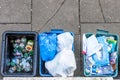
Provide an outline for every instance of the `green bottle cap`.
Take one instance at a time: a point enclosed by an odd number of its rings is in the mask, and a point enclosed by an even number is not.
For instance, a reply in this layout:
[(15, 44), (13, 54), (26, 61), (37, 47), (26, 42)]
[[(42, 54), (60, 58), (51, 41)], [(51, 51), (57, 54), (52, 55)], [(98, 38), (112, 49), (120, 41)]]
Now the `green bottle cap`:
[(33, 40), (28, 40), (27, 44), (30, 45), (32, 45), (32, 47), (34, 43)]
[(16, 53), (18, 51), (15, 47), (15, 49), (13, 49), (13, 52)]
[(17, 69), (18, 72), (21, 72), (22, 71), (22, 67), (19, 66)]
[(13, 62), (9, 63), (12, 65), (10, 66), (15, 66), (15, 63)]
[(18, 46), (17, 49), (18, 51), (22, 51), (24, 49), (22, 47)]
[(89, 75), (90, 74), (90, 70), (86, 69), (85, 70), (86, 75)]
[(34, 51), (32, 49), (29, 53), (30, 56), (33, 56)]
[(24, 56), (24, 58), (27, 58), (28, 57), (28, 53), (25, 53)]

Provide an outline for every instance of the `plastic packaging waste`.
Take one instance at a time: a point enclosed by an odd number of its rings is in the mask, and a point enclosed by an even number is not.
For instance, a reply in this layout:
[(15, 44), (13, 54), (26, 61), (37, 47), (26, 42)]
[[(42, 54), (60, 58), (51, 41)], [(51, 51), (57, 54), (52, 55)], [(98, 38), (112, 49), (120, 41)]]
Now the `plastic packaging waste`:
[(99, 66), (104, 66), (109, 64), (109, 54), (107, 48), (109, 47), (107, 46), (108, 44), (106, 41), (106, 37), (104, 36), (101, 37), (97, 37), (98, 42), (102, 44), (103, 46), (101, 52), (102, 55), (101, 60), (98, 59), (96, 54), (94, 55), (93, 56), (93, 60), (94, 60), (96, 65)]
[(113, 74), (113, 69), (111, 65), (109, 65), (107, 66), (100, 67), (99, 66), (98, 71), (100, 71), (102, 72), (98, 74)]
[(117, 41), (113, 39), (108, 38), (107, 41), (109, 44), (110, 46), (111, 44), (111, 51), (109, 52), (113, 53), (115, 51), (115, 47), (117, 43)]
[(57, 40), (57, 46), (58, 44), (57, 48), (57, 52), (59, 52), (65, 48), (70, 49), (72, 50), (73, 42), (74, 41), (73, 37), (70, 32), (65, 32), (63, 33), (58, 35), (57, 38), (58, 42)]
[(73, 76), (73, 72), (74, 72), (76, 68), (76, 64), (74, 54), (72, 50), (65, 49), (61, 51), (62, 52), (57, 53), (54, 59), (50, 61), (48, 61), (45, 63), (45, 67), (48, 69), (49, 73), (53, 76), (60, 76), (58, 77), (63, 76), (61, 77)]
[[(6, 62), (9, 68), (9, 70), (7, 70), (11, 73), (18, 72), (24, 72), (22, 71), (27, 72), (32, 71), (32, 57), (34, 56), (29, 53), (33, 53), (32, 54), (34, 53), (33, 47), (34, 45), (34, 41), (32, 40), (28, 40), (27, 42), (27, 38), (24, 36), (21, 38), (13, 39), (10, 41), (13, 46), (12, 57), (13, 58), (9, 59), (10, 60)], [(28, 44), (28, 42), (30, 47), (29, 48), (25, 48)], [(30, 58), (29, 59), (29, 60), (26, 59)]]
[(86, 55), (89, 56), (90, 56), (94, 54), (101, 49), (101, 46), (98, 42), (95, 36), (96, 35), (94, 35), (90, 36), (88, 39), (87, 37), (86, 43), (87, 49), (86, 47), (87, 50)]
[(40, 44), (40, 48), (41, 49), (40, 52), (41, 50), (40, 54), (41, 52), (41, 57), (43, 61), (47, 61), (51, 60), (55, 57), (57, 50), (57, 38), (56, 34), (46, 34), (42, 33), (44, 34), (40, 34), (40, 40), (39, 38), (40, 42), (39, 40)]
[(74, 40), (73, 37), (70, 32), (64, 32), (66, 33), (59, 34), (57, 37), (57, 53), (54, 59), (50, 61), (46, 61), (45, 64), (46, 69), (47, 69), (52, 76), (57, 76), (61, 77), (59, 76), (63, 77), (72, 76), (74, 75), (75, 68), (76, 70), (76, 65), (75, 58), (72, 47), (73, 45)]
[(114, 52), (110, 54), (110, 63), (112, 64), (116, 64), (117, 54), (118, 53)]
[(86, 39), (87, 39), (85, 34), (83, 34), (82, 42), (83, 40), (82, 44), (83, 42), (82, 47), (82, 54), (86, 54), (87, 50), (86, 49)]
[(92, 36), (88, 37), (86, 37), (86, 34), (83, 34), (83, 50), (82, 52), (85, 56), (85, 74), (88, 75), (99, 75), (97, 76), (102, 75), (113, 75), (115, 72), (116, 68), (117, 52), (116, 53), (117, 40), (115, 40), (115, 38), (111, 36), (107, 37), (109, 36), (105, 37), (107, 36), (99, 36), (92, 34)]

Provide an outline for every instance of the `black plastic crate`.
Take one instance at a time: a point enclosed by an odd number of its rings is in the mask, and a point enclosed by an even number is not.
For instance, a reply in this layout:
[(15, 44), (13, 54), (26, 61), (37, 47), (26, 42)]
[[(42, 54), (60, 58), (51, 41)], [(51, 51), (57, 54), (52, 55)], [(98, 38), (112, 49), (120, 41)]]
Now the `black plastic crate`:
[[(2, 76), (19, 76), (17, 77), (22, 76), (27, 76), (25, 77), (30, 76), (35, 76), (36, 75), (37, 61), (37, 33), (36, 32), (22, 31), (7, 31), (3, 33), (2, 40), (2, 51), (1, 55), (2, 53), (1, 68), (1, 72)], [(13, 47), (10, 41), (13, 39), (19, 38), (23, 36), (27, 37), (26, 38), (34, 41), (33, 52), (34, 50), (32, 58), (32, 70), (28, 72), (23, 71), (21, 72), (17, 72), (17, 71), (13, 73), (10, 73), (9, 70), (8, 72), (9, 66), (7, 66), (7, 61), (11, 59), (13, 57), (13, 53), (12, 55), (11, 53), (13, 49)]]

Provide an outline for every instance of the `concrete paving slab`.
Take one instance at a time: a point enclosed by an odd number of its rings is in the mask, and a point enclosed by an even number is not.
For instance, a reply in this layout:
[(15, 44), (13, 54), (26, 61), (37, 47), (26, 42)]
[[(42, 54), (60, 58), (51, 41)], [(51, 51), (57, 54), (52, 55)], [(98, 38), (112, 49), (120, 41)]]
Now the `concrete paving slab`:
[(108, 22), (120, 22), (120, 0), (100, 0), (103, 12), (105, 17), (105, 21)]
[(0, 0), (0, 23), (30, 23), (31, 19), (31, 0)]
[(39, 32), (38, 30), (40, 30), (40, 32), (47, 31), (51, 29), (51, 28), (55, 28), (55, 29), (59, 28), (63, 28), (66, 31), (71, 31), (77, 34), (79, 30), (78, 27), (79, 23), (78, 10), (78, 0), (48, 0), (50, 1), (42, 0), (34, 0), (33, 3), (33, 10), (32, 15), (33, 13), (32, 20), (33, 20), (32, 23), (32, 29), (33, 31), (37, 30)]
[[(9, 30), (9, 31), (31, 31), (31, 25), (30, 24), (0, 24), (0, 45), (2, 45), (2, 35), (4, 31), (8, 31)], [(0, 74), (0, 78), (2, 78), (1, 74)], [(0, 46), (0, 51), (1, 51), (1, 46)], [(0, 57), (0, 60), (1, 60), (1, 57)], [(0, 55), (1, 55), (1, 52)], [(0, 62), (1, 63), (1, 62)], [(1, 65), (1, 64), (0, 65)]]
[(81, 20), (79, 21), (84, 22), (104, 22), (104, 21), (101, 11), (99, 4), (99, 1), (97, 0), (80, 0), (80, 16)]
[(77, 69), (75, 71), (74, 76), (77, 77), (81, 77), (81, 74), (83, 74), (81, 70), (81, 67), (83, 67), (83, 65), (81, 65), (81, 59), (80, 54), (81, 56), (80, 51), (80, 35), (75, 35), (74, 40), (74, 45), (75, 51), (74, 52), (76, 61)]

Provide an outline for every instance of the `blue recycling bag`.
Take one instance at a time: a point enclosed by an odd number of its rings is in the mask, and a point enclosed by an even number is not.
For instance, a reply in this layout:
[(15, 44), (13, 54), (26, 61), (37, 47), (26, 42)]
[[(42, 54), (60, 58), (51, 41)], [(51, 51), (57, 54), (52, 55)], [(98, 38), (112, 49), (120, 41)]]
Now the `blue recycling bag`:
[(48, 61), (52, 60), (55, 56), (57, 51), (57, 35), (55, 34), (49, 34), (41, 33), (43, 34), (39, 34), (39, 39), (40, 51), (40, 55), (43, 61)]

